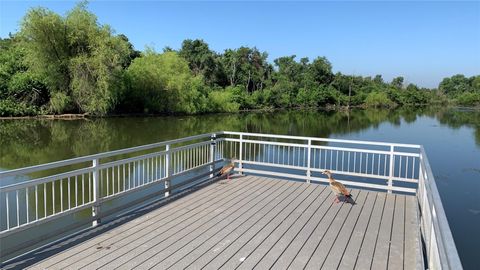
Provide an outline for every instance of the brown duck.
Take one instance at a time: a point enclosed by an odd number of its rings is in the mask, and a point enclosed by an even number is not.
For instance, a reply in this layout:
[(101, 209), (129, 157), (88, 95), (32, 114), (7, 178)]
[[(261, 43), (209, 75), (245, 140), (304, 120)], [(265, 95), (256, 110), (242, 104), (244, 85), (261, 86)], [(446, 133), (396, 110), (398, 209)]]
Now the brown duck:
[(329, 179), (329, 184), (331, 189), (335, 194), (335, 200), (333, 200), (337, 203), (340, 202), (339, 197), (340, 196), (344, 196), (348, 199), (352, 197), (352, 196), (342, 183), (338, 182), (333, 179), (332, 174), (330, 171), (326, 170), (321, 173), (327, 175)]
[(223, 167), (220, 171), (217, 176), (227, 176), (227, 179), (230, 179), (230, 173), (234, 170), (235, 166), (233, 161), (231, 161), (231, 162)]

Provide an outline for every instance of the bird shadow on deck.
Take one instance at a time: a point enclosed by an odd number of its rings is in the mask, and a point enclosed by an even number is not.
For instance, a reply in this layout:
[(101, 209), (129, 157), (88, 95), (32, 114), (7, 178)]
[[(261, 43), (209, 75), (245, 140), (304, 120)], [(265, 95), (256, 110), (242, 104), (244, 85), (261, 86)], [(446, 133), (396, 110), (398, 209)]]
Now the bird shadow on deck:
[(355, 200), (351, 197), (344, 196), (342, 195), (343, 196), (338, 196), (338, 200), (343, 203), (348, 203), (353, 205), (357, 205), (356, 204)]
[[(0, 269), (23, 269), (61, 252), (98, 236), (155, 210), (167, 204), (184, 197), (202, 188), (215, 183), (223, 184), (240, 176), (231, 176), (230, 180), (224, 179), (226, 177), (217, 177), (210, 180), (207, 180), (197, 185), (185, 189), (173, 194), (169, 197), (160, 199), (143, 205), (139, 204), (139, 208), (127, 212), (115, 217), (115, 218), (107, 221), (95, 227), (88, 228), (78, 232), (76, 232), (64, 238), (60, 239), (29, 252), (4, 262), (0, 262)], [(101, 250), (103, 247), (99, 247)], [(107, 249), (110, 247), (104, 247)]]

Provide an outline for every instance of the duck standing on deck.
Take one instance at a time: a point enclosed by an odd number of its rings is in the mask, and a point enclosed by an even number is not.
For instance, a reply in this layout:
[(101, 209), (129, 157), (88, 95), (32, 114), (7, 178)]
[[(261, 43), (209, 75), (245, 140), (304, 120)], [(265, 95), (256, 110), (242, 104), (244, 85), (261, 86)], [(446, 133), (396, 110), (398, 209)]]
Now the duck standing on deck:
[(234, 170), (235, 166), (233, 160), (231, 160), (231, 162), (223, 167), (220, 171), (218, 175), (216, 176), (223, 176), (227, 175), (227, 179), (230, 179), (230, 173)]
[(338, 182), (333, 179), (332, 174), (330, 171), (326, 170), (321, 173), (327, 175), (329, 179), (329, 184), (331, 189), (335, 194), (335, 200), (333, 200), (337, 203), (340, 202), (339, 197), (340, 196), (344, 196), (348, 199), (347, 200), (351, 198), (352, 196), (342, 183)]

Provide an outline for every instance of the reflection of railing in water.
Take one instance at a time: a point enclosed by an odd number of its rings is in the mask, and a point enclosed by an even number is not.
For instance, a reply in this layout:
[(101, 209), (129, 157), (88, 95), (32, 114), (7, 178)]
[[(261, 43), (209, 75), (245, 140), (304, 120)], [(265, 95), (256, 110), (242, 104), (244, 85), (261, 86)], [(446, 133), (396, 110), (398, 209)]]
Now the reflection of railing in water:
[[(328, 169), (335, 174), (335, 178), (348, 186), (405, 193), (416, 194), (419, 204), (421, 234), (430, 268), (462, 268), (456, 249), (423, 147), (416, 145), (331, 139), (264, 134), (231, 132), (224, 131), (153, 144), (4, 172), (0, 172), (0, 177), (19, 175), (51, 169), (89, 161), (92, 166), (6, 186), (0, 188), (0, 206), (2, 214), (0, 237), (5, 237), (46, 222), (50, 222), (61, 216), (87, 209), (91, 209), (93, 224), (107, 214), (101, 212), (101, 203), (138, 191), (154, 187), (163, 186), (162, 195), (167, 196), (173, 190), (194, 182), (201, 178), (211, 178), (219, 166), (215, 166), (217, 162), (222, 162), (226, 159), (235, 159), (238, 173), (268, 175), (310, 182), (328, 182), (321, 172)], [(194, 172), (198, 176), (178, 184), (171, 184), (176, 178)], [(142, 152), (134, 156), (111, 161), (117, 156)], [(109, 162), (99, 162), (105, 158)], [(152, 151), (145, 155), (144, 151)]]

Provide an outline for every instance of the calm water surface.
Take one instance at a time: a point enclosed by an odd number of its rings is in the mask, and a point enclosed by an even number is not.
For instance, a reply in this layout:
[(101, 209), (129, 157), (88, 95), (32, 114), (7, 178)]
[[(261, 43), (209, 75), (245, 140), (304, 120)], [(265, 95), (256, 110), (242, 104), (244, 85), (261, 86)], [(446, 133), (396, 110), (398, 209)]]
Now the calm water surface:
[(465, 269), (475, 269), (477, 265), (480, 239), (480, 203), (478, 199), (480, 191), (480, 111), (463, 109), (404, 108), (392, 111), (384, 110), (357, 110), (350, 112), (279, 111), (272, 113), (258, 113), (226, 114), (186, 117), (136, 117), (78, 120), (0, 120), (0, 169), (11, 169), (140, 145), (202, 133), (223, 130), (269, 133), (321, 137), (368, 140), (404, 143), (421, 144), (425, 146), (437, 183), (446, 213)]

